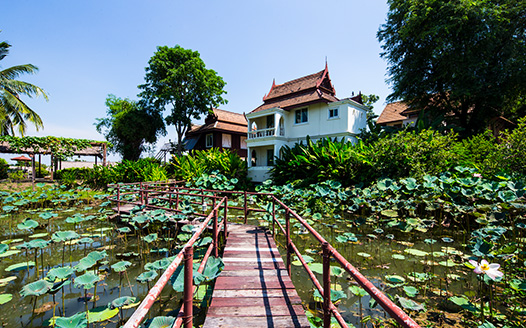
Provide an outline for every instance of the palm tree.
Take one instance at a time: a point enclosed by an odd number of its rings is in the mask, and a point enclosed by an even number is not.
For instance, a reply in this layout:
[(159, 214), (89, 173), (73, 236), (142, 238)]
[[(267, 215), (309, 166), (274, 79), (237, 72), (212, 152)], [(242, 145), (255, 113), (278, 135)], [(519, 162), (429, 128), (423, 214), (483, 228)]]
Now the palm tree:
[[(25, 95), (31, 98), (41, 96), (48, 100), (47, 94), (39, 87), (23, 81), (15, 80), (22, 74), (33, 74), (37, 72), (38, 68), (30, 63), (23, 65), (18, 65), (7, 68), (0, 71), (0, 135), (15, 135), (15, 129), (22, 136), (26, 133), (27, 121), (35, 125), (37, 131), (43, 127), (43, 122), (39, 115), (20, 99), (20, 95)], [(0, 43), (0, 61), (8, 55), (11, 45), (4, 41)]]

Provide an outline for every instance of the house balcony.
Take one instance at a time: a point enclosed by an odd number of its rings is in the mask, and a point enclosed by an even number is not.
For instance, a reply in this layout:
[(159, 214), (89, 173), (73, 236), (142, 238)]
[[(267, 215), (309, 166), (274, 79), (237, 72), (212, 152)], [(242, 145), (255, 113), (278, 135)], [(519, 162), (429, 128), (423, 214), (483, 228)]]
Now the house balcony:
[(281, 128), (271, 127), (273, 128), (257, 129), (259, 130), (248, 131), (248, 139), (257, 139), (269, 137), (280, 136), (284, 136), (284, 130), (285, 129)]

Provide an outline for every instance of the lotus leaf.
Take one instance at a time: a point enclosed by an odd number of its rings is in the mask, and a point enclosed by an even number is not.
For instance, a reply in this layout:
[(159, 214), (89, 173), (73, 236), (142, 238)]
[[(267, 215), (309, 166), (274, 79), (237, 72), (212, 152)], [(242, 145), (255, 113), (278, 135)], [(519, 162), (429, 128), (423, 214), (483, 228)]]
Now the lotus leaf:
[(85, 238), (81, 238), (78, 242), (82, 244), (90, 244), (94, 242), (94, 240), (93, 239), (88, 237), (83, 237)]
[(123, 272), (127, 270), (127, 268), (131, 266), (132, 264), (131, 262), (127, 261), (121, 261), (111, 265), (111, 268), (116, 272)]
[(323, 264), (321, 263), (314, 263), (312, 262), (308, 264), (309, 267), (314, 273), (323, 274)]
[(224, 267), (224, 263), (221, 258), (217, 258), (213, 256), (210, 256), (202, 273), (202, 274), (205, 278), (204, 281), (208, 282), (214, 279), (219, 276), (220, 272), (222, 271)]
[(177, 239), (182, 242), (186, 242), (191, 239), (192, 235), (188, 233), (181, 233), (177, 235)]
[(512, 279), (510, 283), (510, 287), (518, 291), (526, 291), (526, 280), (514, 279)]
[(87, 327), (88, 323), (87, 319), (86, 312), (80, 312), (70, 317), (56, 317), (55, 322), (55, 327), (64, 328), (83, 328)]
[(83, 257), (85, 258), (80, 259), (78, 264), (73, 267), (73, 268), (76, 272), (80, 272), (85, 271), (89, 269), (95, 265), (98, 262), (93, 259), (88, 257)]
[(109, 303), (108, 302), (108, 306), (110, 309), (121, 308), (127, 305), (133, 304), (136, 300), (136, 297), (127, 296), (123, 296), (116, 299)]
[(120, 233), (124, 233), (124, 234), (132, 232), (130, 231), (132, 230), (128, 227), (120, 227), (122, 228), (118, 228), (117, 231)]
[(414, 301), (413, 300), (402, 297), (401, 297), (397, 295), (398, 300), (400, 304), (403, 308), (415, 311), (421, 311), (426, 312), (425, 304), (421, 304)]
[[(18, 209), (16, 206), (6, 205), (8, 206), (3, 206), (2, 209), (3, 211), (8, 213), (12, 211), (14, 211)], [(5, 200), (4, 201), (5, 203)]]
[(449, 259), (446, 261), (442, 261), (438, 263), (442, 266), (448, 267), (452, 267), (457, 265), (458, 264), (453, 261), (454, 260)]
[(143, 283), (153, 281), (158, 275), (156, 271), (155, 271), (149, 270), (151, 271), (147, 271), (140, 274), (136, 279), (138, 282)]
[(0, 305), (4, 304), (10, 301), (11, 299), (12, 301), (13, 295), (11, 294), (0, 294)]
[(60, 280), (69, 278), (73, 273), (74, 272), (72, 268), (68, 266), (64, 266), (66, 267), (60, 267), (54, 268), (48, 271), (47, 275), (45, 276), (52, 281), (56, 281), (58, 279)]
[(351, 285), (350, 287), (349, 285), (349, 290), (355, 295), (361, 298), (362, 297), (366, 296), (368, 294), (364, 289), (360, 287), (355, 285)]
[[(338, 291), (331, 289), (331, 300), (333, 303), (338, 301), (347, 297), (344, 291)], [(320, 293), (316, 288), (313, 295), (315, 301), (320, 302), (324, 301)]]
[(58, 214), (50, 212), (46, 212), (39, 214), (39, 217), (43, 219), (47, 220), (53, 217), (57, 217), (58, 215)]
[(139, 215), (137, 216), (136, 216), (131, 219), (132, 221), (133, 222), (137, 224), (143, 224), (149, 222), (150, 218), (149, 216), (143, 215)]
[(42, 239), (35, 239), (29, 242), (29, 243), (32, 247), (30, 248), (37, 248), (42, 249), (48, 246), (50, 242)]
[(430, 254), (427, 252), (416, 249), (405, 249), (404, 252), (405, 252), (412, 255), (416, 256), (425, 257), (423, 256), (427, 256)]
[(371, 255), (367, 253), (363, 252), (359, 252), (358, 254), (357, 252), (357, 255), (362, 257), (367, 258), (371, 257)]
[(41, 279), (34, 282), (28, 284), (24, 286), (20, 292), (21, 297), (32, 296), (40, 296), (46, 293), (53, 287), (53, 283), (43, 279)]
[(29, 236), (30, 239), (40, 238), (48, 236), (48, 233), (44, 232), (45, 233), (40, 233), (34, 234)]
[(0, 244), (0, 254), (2, 254), (6, 252), (9, 248), (9, 246), (4, 244)]
[(8, 257), (15, 254), (20, 253), (20, 250), (9, 250), (5, 252), (0, 254), (0, 258)]
[(148, 243), (151, 243), (157, 240), (158, 238), (158, 237), (157, 233), (153, 233), (148, 235), (144, 237), (143, 236), (143, 240)]
[(194, 225), (188, 224), (184, 225), (181, 229), (181, 231), (191, 233), (193, 231), (194, 227)]
[(4, 270), (9, 271), (19, 271), (27, 269), (30, 267), (34, 266), (36, 264), (32, 261), (28, 261), (30, 262), (24, 262), (11, 265)]
[(398, 275), (386, 275), (385, 278), (388, 281), (394, 283), (404, 283), (406, 279)]
[(95, 283), (99, 281), (99, 276), (90, 272), (88, 272), (74, 279), (74, 281), (75, 287), (79, 287), (79, 286), (85, 289), (88, 289), (93, 288)]
[(210, 244), (214, 240), (210, 237), (204, 237), (206, 238), (199, 239), (194, 245), (194, 247), (202, 247)]
[(23, 222), (17, 225), (17, 228), (21, 230), (29, 230), (38, 227), (38, 222), (33, 220), (29, 218), (25, 218)]
[(419, 292), (418, 289), (412, 286), (404, 286), (403, 289), (407, 296), (413, 298), (411, 297), (415, 297)]
[(54, 233), (53, 233), (52, 237), (51, 237), (54, 242), (63, 242), (74, 239), (79, 239), (80, 237), (81, 236), (77, 233), (73, 231), (58, 231)]
[(108, 320), (112, 318), (118, 314), (119, 310), (118, 308), (112, 309), (111, 309), (106, 306), (102, 306), (93, 309), (89, 311), (88, 312), (89, 323), (100, 322)]
[[(179, 265), (172, 276), (171, 275), (170, 281), (172, 284), (172, 288), (177, 292), (183, 292), (184, 288), (184, 265)], [(194, 285), (199, 285), (203, 280), (204, 282), (204, 277), (203, 275), (198, 273), (199, 263), (194, 263), (193, 266), (193, 275)]]
[(175, 317), (163, 316), (159, 316), (154, 318), (153, 319), (148, 327), (149, 328), (171, 328), (176, 319)]
[(391, 257), (395, 259), (404, 260), (405, 260), (405, 256), (404, 256), (400, 254), (392, 254), (392, 256)]
[(6, 285), (11, 281), (15, 280), (18, 278), (15, 276), (8, 276), (8, 277), (0, 279), (0, 287), (2, 287)]

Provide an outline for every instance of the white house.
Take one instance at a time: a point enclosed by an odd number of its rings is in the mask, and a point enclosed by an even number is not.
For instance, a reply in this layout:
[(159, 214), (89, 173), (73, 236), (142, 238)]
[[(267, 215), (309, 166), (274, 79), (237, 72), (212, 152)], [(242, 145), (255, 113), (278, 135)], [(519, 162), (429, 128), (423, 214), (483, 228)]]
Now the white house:
[(366, 107), (362, 104), (361, 95), (339, 100), (335, 95), (335, 91), (329, 77), (328, 69), (326, 64), (325, 70), (278, 85), (274, 81), (269, 92), (263, 99), (263, 104), (246, 115), (248, 123), (247, 156), (249, 175), (254, 182), (261, 182), (269, 178), (269, 171), (273, 165), (275, 157), (279, 157), (281, 148), (285, 145), (292, 146), (296, 143), (304, 141), (308, 135), (313, 140), (330, 137), (339, 139), (344, 138), (354, 142), (359, 131), (366, 127)]

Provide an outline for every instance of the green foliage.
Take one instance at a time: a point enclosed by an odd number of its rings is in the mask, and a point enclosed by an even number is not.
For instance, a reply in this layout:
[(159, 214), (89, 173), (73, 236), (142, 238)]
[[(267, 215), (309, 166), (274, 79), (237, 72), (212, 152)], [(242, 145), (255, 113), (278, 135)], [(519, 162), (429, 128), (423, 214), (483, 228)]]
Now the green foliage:
[(15, 181), (19, 181), (24, 179), (27, 178), (27, 174), (24, 171), (20, 170), (16, 170), (12, 172), (9, 172), (8, 174), (8, 178), (11, 180)]
[(337, 141), (333, 141), (329, 139), (321, 139), (314, 142), (307, 136), (306, 145), (301, 144), (297, 144), (292, 147), (284, 146), (281, 151), (283, 156), (276, 158), (275, 165), (271, 170), (272, 177), (275, 183), (279, 185), (291, 182), (296, 182), (304, 186), (320, 181), (332, 180), (339, 181), (345, 185), (349, 185), (359, 182), (358, 174), (368, 165), (360, 152), (360, 148), (363, 144), (356, 147), (350, 142), (345, 140)]
[(201, 151), (197, 150), (188, 155), (182, 156), (173, 156), (167, 168), (169, 176), (174, 179), (187, 181), (194, 185), (199, 184), (199, 187), (207, 188), (222, 181), (229, 184), (233, 184), (235, 189), (245, 189), (249, 183), (247, 175), (248, 173), (246, 162), (235, 152), (228, 150), (222, 150), (215, 148)]
[[(172, 48), (166, 46), (158, 47), (156, 52), (150, 59), (146, 69), (145, 84), (139, 86), (143, 91), (140, 95), (151, 107), (161, 112), (166, 108), (170, 108), (170, 113), (166, 118), (166, 123), (175, 126), (178, 140), (182, 140), (186, 131), (190, 128), (192, 119), (199, 119), (202, 114), (208, 113), (211, 108), (227, 102), (221, 96), (226, 93), (223, 89), (226, 82), (213, 70), (207, 69), (198, 52), (183, 48), (177, 45)], [(178, 155), (182, 154), (181, 143), (178, 143)]]
[(58, 171), (56, 175), (57, 179), (62, 179), (63, 183), (68, 186), (75, 186), (77, 180), (94, 189), (104, 189), (110, 184), (122, 182), (122, 183), (152, 181), (162, 181), (167, 180), (167, 174), (165, 168), (155, 160), (147, 158), (136, 161), (131, 161), (123, 160), (122, 162), (112, 166), (101, 166), (97, 165), (92, 168), (71, 168)]
[(1, 158), (0, 159), (0, 179), (6, 179), (8, 176), (8, 168), (9, 166), (6, 160)]
[(75, 150), (82, 150), (91, 147), (93, 143), (102, 144), (108, 144), (111, 148), (111, 143), (85, 139), (78, 139), (48, 136), (42, 137), (30, 136), (26, 137), (4, 136), (0, 136), (0, 142), (8, 142), (10, 147), (19, 152), (25, 148), (32, 148), (35, 153), (50, 152), (57, 158), (64, 159), (73, 155)]
[[(382, 25), (377, 35), (384, 51), (382, 55), (389, 64), (389, 79), (393, 87), (393, 93), (389, 96), (389, 100), (402, 100), (414, 108), (425, 109), (431, 120), (439, 116), (447, 120), (454, 118), (454, 124), (463, 128), (466, 135), (470, 135), (483, 129), (487, 120), (500, 115), (502, 109), (522, 107), (516, 105), (522, 101), (526, 87), (526, 37), (523, 18), (526, 13), (526, 5), (522, 0), (472, 1), (438, 1), (388, 0), (389, 10), (386, 23)], [(511, 114), (517, 115), (516, 111)]]
[(526, 117), (519, 120), (517, 127), (511, 131), (504, 132), (500, 137), (500, 142), (495, 151), (490, 154), (490, 166), (497, 168), (509, 174), (518, 174), (526, 177)]
[(166, 131), (163, 119), (159, 111), (146, 106), (144, 102), (139, 102), (118, 98), (113, 95), (109, 95), (106, 100), (107, 114), (107, 118), (97, 118), (96, 130), (100, 133), (104, 133), (107, 140), (113, 144), (112, 150), (122, 156), (123, 160), (138, 160), (142, 152), (147, 149), (146, 144), (151, 144), (156, 142), (159, 135), (165, 135)]
[[(48, 100), (47, 95), (44, 90), (37, 86), (27, 82), (16, 80), (21, 74), (33, 74), (37, 72), (38, 68), (31, 64), (26, 64), (9, 67), (0, 71), (0, 135), (14, 135), (16, 130), (20, 135), (24, 135), (27, 127), (26, 120), (35, 125), (37, 131), (43, 127), (43, 122), (39, 115), (28, 106), (21, 98), (22, 94), (31, 98), (41, 96)], [(8, 55), (11, 45), (4, 41), (0, 43), (0, 61)]]

